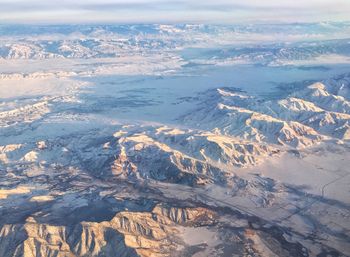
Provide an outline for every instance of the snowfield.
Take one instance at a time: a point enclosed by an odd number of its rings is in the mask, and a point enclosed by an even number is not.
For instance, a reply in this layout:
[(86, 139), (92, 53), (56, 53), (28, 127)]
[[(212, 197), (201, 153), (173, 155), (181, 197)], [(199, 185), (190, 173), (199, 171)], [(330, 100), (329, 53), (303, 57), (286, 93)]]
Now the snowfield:
[(301, 24), (233, 26), (195, 25), (144, 25), (0, 26), (0, 257), (158, 256), (348, 256), (350, 251), (350, 58), (350, 23)]

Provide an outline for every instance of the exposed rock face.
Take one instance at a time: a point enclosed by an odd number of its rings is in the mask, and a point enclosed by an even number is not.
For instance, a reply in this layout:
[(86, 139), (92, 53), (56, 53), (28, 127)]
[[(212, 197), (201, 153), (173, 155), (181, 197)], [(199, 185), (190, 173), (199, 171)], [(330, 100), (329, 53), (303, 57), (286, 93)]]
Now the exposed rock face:
[(79, 224), (71, 226), (62, 226), (43, 224), (39, 224), (32, 218), (28, 218), (25, 224), (11, 225), (5, 225), (1, 228), (0, 235), (0, 254), (4, 257), (13, 257), (17, 256), (36, 257), (52, 256), (63, 257), (90, 256), (168, 256), (172, 251), (176, 251), (182, 244), (180, 240), (177, 236), (180, 233), (179, 228), (182, 226), (202, 226), (212, 224), (215, 220), (215, 215), (213, 212), (203, 208), (185, 208), (169, 207), (158, 205), (150, 212), (128, 212), (126, 211), (118, 213), (112, 220), (99, 223), (93, 222), (83, 222)]
[(156, 218), (160, 223), (167, 224), (176, 223), (185, 226), (197, 226), (210, 225), (214, 223), (217, 217), (217, 216), (214, 212), (204, 208), (199, 207), (197, 208), (187, 208), (171, 207), (158, 205), (154, 208), (153, 213), (156, 214)]
[(125, 246), (122, 236), (114, 231), (98, 225), (99, 224), (87, 223), (79, 224), (72, 227), (58, 226), (43, 224), (39, 224), (34, 221), (29, 221), (22, 225), (6, 225), (2, 227), (1, 233), (2, 235), (0, 245), (1, 243), (2, 256), (6, 257), (13, 256), (27, 256), (31, 257), (56, 256), (98, 256), (102, 252), (108, 253), (118, 252), (122, 255), (124, 251), (126, 256), (131, 256), (132, 251)]

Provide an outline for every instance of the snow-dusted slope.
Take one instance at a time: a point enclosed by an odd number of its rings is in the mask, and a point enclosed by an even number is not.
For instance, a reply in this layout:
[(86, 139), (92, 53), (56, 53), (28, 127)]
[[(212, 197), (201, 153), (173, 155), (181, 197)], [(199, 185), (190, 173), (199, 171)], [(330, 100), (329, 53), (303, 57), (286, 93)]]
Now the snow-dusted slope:
[(236, 167), (242, 167), (256, 164), (263, 161), (265, 157), (272, 155), (279, 151), (265, 145), (261, 145), (242, 141), (234, 138), (207, 133), (199, 133), (195, 131), (182, 131), (166, 128), (157, 128), (155, 132), (142, 128), (143, 132), (134, 133), (129, 136), (128, 133), (117, 139), (121, 146), (120, 153), (114, 163), (112, 169), (112, 173), (130, 176), (134, 175), (164, 181), (189, 184), (206, 183), (212, 181), (216, 183), (224, 183), (235, 174), (227, 171), (232, 170)]
[[(182, 256), (192, 253), (194, 245), (198, 252), (212, 251), (219, 254), (217, 248), (230, 250), (233, 243), (238, 252), (247, 251), (257, 254), (264, 250), (266, 256), (281, 251), (298, 256), (305, 252), (315, 254), (331, 251), (336, 241), (339, 245), (336, 250), (343, 253), (349, 244), (342, 234), (337, 233), (327, 219), (320, 219), (322, 212), (327, 209), (340, 226), (346, 228), (348, 223), (347, 207), (313, 194), (304, 192), (302, 188), (295, 187), (261, 175), (253, 174), (245, 178), (238, 174), (253, 168), (257, 171), (266, 160), (278, 160), (283, 155), (290, 158), (284, 150), (264, 143), (252, 142), (233, 137), (203, 131), (173, 128), (166, 126), (117, 126), (113, 132), (93, 131), (20, 144), (0, 146), (1, 189), (0, 194), (1, 209), (0, 252), (3, 256), (87, 256), (111, 255), (130, 256), (168, 256), (172, 253)], [(308, 238), (312, 230), (309, 221), (317, 222), (323, 231), (322, 238), (316, 240)], [(271, 244), (270, 239), (275, 247), (268, 251)], [(278, 172), (290, 173), (288, 169)]]
[(192, 113), (181, 117), (185, 123), (201, 128), (256, 141), (299, 147), (309, 146), (330, 138), (338, 138), (344, 140), (349, 139), (349, 100), (348, 91), (350, 87), (349, 78), (349, 74), (338, 78), (342, 82), (336, 83), (335, 80), (323, 83), (316, 83), (293, 93), (285, 99), (273, 100), (266, 101), (252, 98), (241, 92), (234, 92), (234, 89), (223, 88), (209, 91), (200, 97), (202, 101), (199, 108)]
[(277, 155), (281, 151), (267, 145), (241, 140), (237, 138), (192, 130), (182, 130), (165, 127), (135, 127), (126, 127), (114, 133), (113, 137), (107, 139), (97, 145), (92, 139), (86, 139), (86, 141), (69, 143), (64, 140), (62, 146), (60, 142), (39, 141), (35, 144), (27, 144), (14, 147), (7, 145), (0, 148), (1, 161), (0, 166), (4, 167), (17, 166), (22, 164), (29, 165), (44, 166), (48, 165), (51, 167), (73, 165), (85, 167), (98, 177), (109, 176), (131, 180), (148, 178), (171, 183), (190, 184), (216, 183), (224, 184), (235, 176), (234, 170), (239, 168), (252, 166), (262, 163), (266, 157)]

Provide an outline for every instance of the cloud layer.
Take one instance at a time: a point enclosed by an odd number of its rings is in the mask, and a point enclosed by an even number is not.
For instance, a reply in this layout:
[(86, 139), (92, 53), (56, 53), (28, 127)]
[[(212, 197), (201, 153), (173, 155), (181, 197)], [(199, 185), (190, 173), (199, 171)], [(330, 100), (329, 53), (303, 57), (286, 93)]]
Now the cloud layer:
[(53, 0), (49, 1), (45, 0), (0, 0), (0, 23), (7, 23), (118, 23), (140, 23), (145, 22), (149, 23), (196, 22), (219, 23), (259, 22), (297, 22), (320, 21), (334, 21), (347, 20), (350, 12), (350, 0), (267, 0), (263, 1), (259, 0), (167, 0), (83, 0), (59, 0), (61, 1)]

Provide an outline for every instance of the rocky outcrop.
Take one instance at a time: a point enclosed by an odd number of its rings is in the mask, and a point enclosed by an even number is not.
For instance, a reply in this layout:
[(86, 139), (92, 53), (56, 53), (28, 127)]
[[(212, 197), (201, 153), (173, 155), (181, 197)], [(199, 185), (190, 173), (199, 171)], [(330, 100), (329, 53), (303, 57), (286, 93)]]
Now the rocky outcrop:
[(28, 257), (66, 257), (89, 256), (168, 256), (182, 245), (179, 235), (181, 226), (206, 226), (215, 222), (216, 217), (215, 213), (204, 208), (181, 208), (158, 205), (150, 212), (131, 212), (125, 211), (118, 213), (111, 221), (95, 222), (83, 222), (70, 226), (64, 226), (44, 224), (37, 223), (33, 218), (28, 218), (24, 224), (4, 225), (0, 231), (0, 255), (3, 257), (17, 257), (21, 256)]

